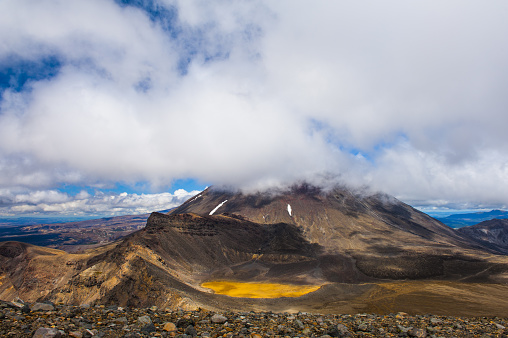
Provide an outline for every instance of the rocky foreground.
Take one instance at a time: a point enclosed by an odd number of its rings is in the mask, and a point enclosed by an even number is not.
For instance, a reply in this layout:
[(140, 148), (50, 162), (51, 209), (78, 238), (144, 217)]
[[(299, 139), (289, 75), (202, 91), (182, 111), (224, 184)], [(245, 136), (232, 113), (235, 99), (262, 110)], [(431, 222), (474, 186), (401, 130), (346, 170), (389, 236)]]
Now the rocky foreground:
[(124, 308), (113, 306), (78, 307), (44, 303), (26, 304), (22, 302), (0, 302), (0, 337), (7, 337), (187, 337), (319, 337), (323, 338), (332, 337), (508, 337), (508, 319), (495, 317), (453, 317), (426, 315), (410, 315), (403, 313), (384, 315), (367, 314), (345, 315), (324, 315), (304, 313), (272, 313), (236, 312), (216, 313), (203, 310), (193, 311), (172, 311), (155, 308)]

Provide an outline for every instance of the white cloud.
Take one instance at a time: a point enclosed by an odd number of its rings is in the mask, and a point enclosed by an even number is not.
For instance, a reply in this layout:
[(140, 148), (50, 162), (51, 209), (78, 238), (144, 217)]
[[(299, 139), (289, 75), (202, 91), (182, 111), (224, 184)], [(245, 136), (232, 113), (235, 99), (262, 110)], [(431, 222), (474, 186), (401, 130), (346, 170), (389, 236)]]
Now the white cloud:
[[(0, 3), (0, 65), (13, 57), (32, 61), (53, 54), (63, 63), (57, 77), (32, 82), (20, 93), (7, 89), (0, 104), (0, 188), (24, 192), (17, 198), (35, 201), (26, 208), (42, 207), (42, 200), (65, 197), (57, 194), (36, 200), (37, 191), (50, 191), (60, 184), (96, 184), (119, 181), (149, 181), (154, 185), (166, 186), (175, 179), (191, 177), (212, 183), (257, 188), (329, 173), (357, 185), (368, 184), (409, 201), (507, 205), (508, 126), (508, 75), (508, 23), (505, 19), (507, 3), (497, 0), (487, 4), (474, 1), (412, 1), (318, 2), (288, 1), (217, 2), (160, 0), (155, 3), (176, 12), (170, 32), (143, 10), (109, 1), (4, 1)], [(47, 208), (85, 208), (71, 203), (98, 198), (86, 196), (48, 204)], [(136, 201), (115, 195), (127, 205)]]
[(27, 194), (20, 194), (16, 195), (14, 199), (14, 203), (19, 203), (38, 204), (42, 202), (51, 203), (61, 203), (69, 201), (69, 195), (56, 191), (49, 190), (51, 191), (33, 191)]
[(414, 205), (425, 206), (438, 206), (456, 209), (471, 208), (508, 208), (508, 201), (503, 195), (508, 183), (508, 163), (498, 151), (485, 151), (477, 156), (474, 161), (466, 161), (458, 163), (450, 163), (444, 155), (428, 153), (412, 148), (408, 143), (384, 151), (379, 158), (379, 167), (366, 178), (378, 189), (395, 194)]
[(52, 190), (44, 191), (36, 191), (25, 194), (16, 194), (7, 190), (0, 191), (0, 210), (0, 216), (11, 216), (28, 214), (39, 215), (79, 216), (86, 215), (108, 216), (149, 213), (155, 211), (160, 211), (172, 208), (178, 206), (191, 197), (199, 192), (195, 191), (188, 192), (182, 189), (178, 189), (175, 193), (141, 194), (130, 194), (126, 193), (114, 194), (97, 193), (93, 195), (83, 191), (74, 196)]

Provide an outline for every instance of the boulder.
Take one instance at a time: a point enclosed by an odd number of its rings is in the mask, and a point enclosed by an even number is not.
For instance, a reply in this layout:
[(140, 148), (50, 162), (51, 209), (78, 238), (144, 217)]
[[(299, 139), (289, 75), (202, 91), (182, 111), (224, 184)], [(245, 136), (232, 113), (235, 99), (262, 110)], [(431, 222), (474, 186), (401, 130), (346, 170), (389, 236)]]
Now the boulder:
[(54, 328), (42, 328), (42, 327), (37, 329), (32, 338), (59, 338), (62, 336), (60, 331)]
[(212, 323), (220, 323), (218, 324), (225, 323), (227, 321), (227, 317), (224, 316), (220, 314), (214, 314), (211, 318)]
[(55, 309), (53, 305), (46, 303), (34, 303), (31, 308), (31, 311), (54, 311)]

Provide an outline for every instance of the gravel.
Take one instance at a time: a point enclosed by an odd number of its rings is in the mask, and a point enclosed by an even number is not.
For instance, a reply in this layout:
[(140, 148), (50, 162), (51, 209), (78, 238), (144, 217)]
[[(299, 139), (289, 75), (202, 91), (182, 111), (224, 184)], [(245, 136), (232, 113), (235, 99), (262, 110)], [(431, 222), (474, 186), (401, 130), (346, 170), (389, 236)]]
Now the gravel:
[(327, 315), (304, 313), (283, 313), (233, 312), (217, 313), (204, 310), (194, 311), (172, 311), (154, 308), (124, 308), (113, 306), (104, 306), (80, 307), (61, 305), (54, 305), (54, 310), (26, 312), (26, 307), (7, 302), (0, 302), (0, 337), (178, 337), (246, 337), (250, 338), (267, 337), (321, 337), (432, 337), (508, 337), (508, 319), (495, 317), (455, 317), (430, 315), (409, 315), (405, 313), (382, 315), (372, 314), (338, 315)]

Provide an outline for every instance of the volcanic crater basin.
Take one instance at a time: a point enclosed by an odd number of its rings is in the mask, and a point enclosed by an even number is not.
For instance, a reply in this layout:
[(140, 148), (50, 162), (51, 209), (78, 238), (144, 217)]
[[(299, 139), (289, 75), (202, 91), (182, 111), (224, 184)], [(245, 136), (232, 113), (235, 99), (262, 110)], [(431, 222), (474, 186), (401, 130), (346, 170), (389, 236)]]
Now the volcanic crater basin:
[(300, 285), (260, 282), (248, 282), (226, 281), (213, 281), (202, 283), (201, 286), (212, 290), (217, 294), (227, 295), (231, 297), (250, 298), (270, 298), (293, 297), (299, 297), (318, 290), (322, 285)]

